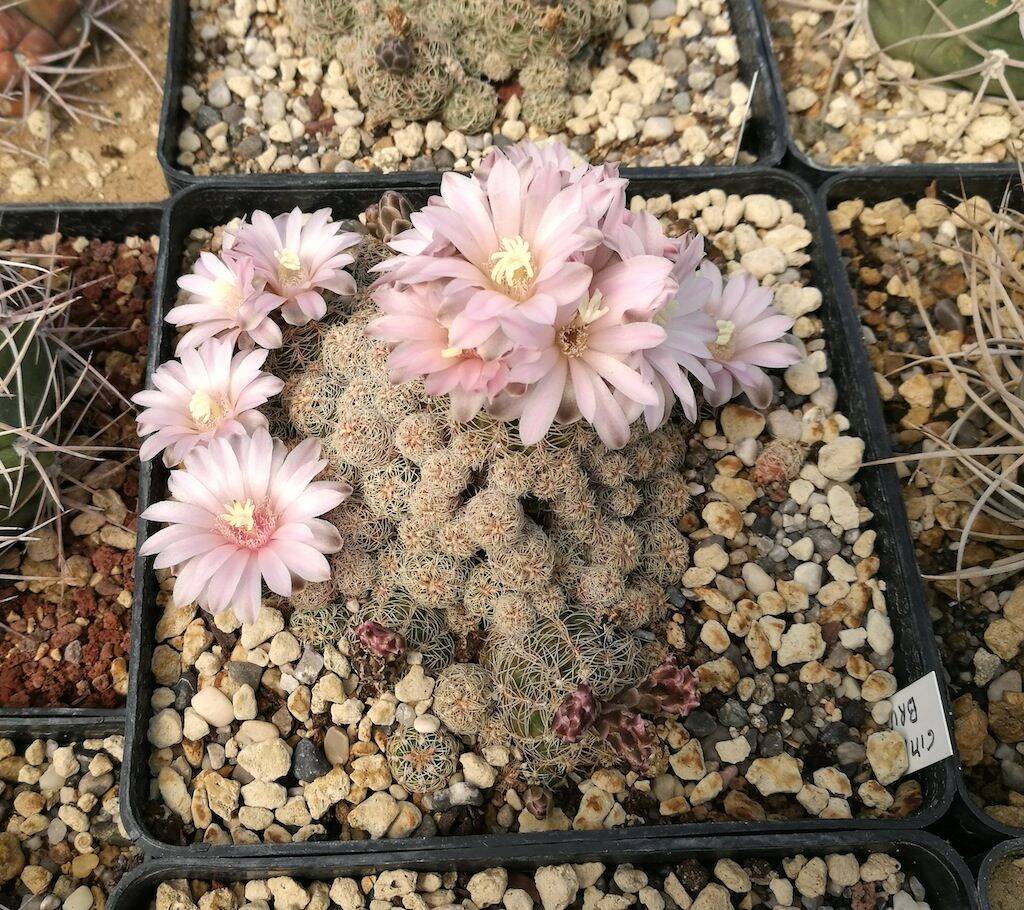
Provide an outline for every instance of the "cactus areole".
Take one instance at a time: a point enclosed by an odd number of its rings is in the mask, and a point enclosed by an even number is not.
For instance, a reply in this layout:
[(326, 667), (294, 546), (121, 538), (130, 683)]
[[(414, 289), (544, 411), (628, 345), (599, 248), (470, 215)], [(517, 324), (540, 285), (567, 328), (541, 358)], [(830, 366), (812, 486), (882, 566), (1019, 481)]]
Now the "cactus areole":
[(57, 361), (48, 343), (31, 322), (8, 324), (0, 321), (0, 442), (0, 526), (7, 530), (21, 530), (33, 518), (41, 497), (43, 484), (39, 468), (46, 469), (53, 461), (52, 453), (40, 450), (40, 441), (52, 440), (55, 428), (53, 418), (57, 406), (59, 382), (56, 375)]
[(1011, 91), (1018, 99), (1024, 96), (1024, 4), (1019, 0), (867, 0), (867, 17), (875, 40), (882, 52), (892, 58), (912, 62), (917, 79), (945, 82), (976, 91), (985, 80), (986, 72), (991, 74), (985, 89), (988, 94), (1005, 96), (1005, 89), (994, 72), (1001, 67)]

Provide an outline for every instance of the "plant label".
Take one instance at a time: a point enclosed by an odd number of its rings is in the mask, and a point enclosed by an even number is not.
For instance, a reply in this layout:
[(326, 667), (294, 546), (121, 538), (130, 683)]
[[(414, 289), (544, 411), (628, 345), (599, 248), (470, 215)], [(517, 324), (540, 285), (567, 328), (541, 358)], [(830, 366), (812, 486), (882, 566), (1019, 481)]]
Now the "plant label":
[(892, 697), (893, 709), (890, 729), (902, 733), (906, 740), (909, 759), (908, 773), (912, 773), (951, 756), (953, 752), (952, 744), (936, 673), (932, 672), (899, 691)]

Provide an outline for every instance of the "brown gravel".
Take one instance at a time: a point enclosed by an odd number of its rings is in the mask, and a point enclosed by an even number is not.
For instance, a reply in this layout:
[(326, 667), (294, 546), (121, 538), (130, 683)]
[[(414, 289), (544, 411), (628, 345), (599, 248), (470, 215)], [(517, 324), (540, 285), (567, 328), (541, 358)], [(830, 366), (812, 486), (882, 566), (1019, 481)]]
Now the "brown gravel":
[[(0, 705), (7, 707), (47, 706), (116, 707), (123, 703), (127, 688), (127, 656), (130, 644), (130, 609), (133, 586), (135, 511), (138, 486), (134, 416), (124, 403), (109, 394), (94, 401), (85, 414), (79, 433), (96, 437), (94, 445), (128, 448), (129, 452), (112, 454), (108, 460), (87, 463), (84, 475), (65, 495), (71, 507), (62, 522), (60, 540), (55, 531), (42, 531), (33, 542), (1, 554), (5, 574), (32, 576), (39, 580), (9, 583), (0, 592), (4, 625), (0, 634)], [(146, 314), (151, 296), (156, 257), (153, 241), (132, 238), (120, 243), (50, 236), (33, 243), (0, 242), (4, 255), (55, 251), (59, 261), (66, 262), (71, 283), (82, 288), (78, 299), (69, 310), (69, 324), (84, 330), (76, 347), (80, 352), (95, 344), (93, 365), (126, 398), (143, 384), (147, 336)], [(64, 572), (59, 569), (63, 545)]]

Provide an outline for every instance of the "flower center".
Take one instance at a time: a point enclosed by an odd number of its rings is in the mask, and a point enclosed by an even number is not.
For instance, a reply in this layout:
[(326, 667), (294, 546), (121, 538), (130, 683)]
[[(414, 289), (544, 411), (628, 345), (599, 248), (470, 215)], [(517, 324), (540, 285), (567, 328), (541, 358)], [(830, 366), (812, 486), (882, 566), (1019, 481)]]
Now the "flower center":
[(579, 306), (576, 314), (572, 321), (558, 332), (557, 343), (564, 354), (569, 357), (580, 357), (588, 348), (589, 336), (590, 332), (589, 326), (607, 313), (609, 309), (602, 305), (602, 293), (598, 291)]
[(493, 281), (516, 300), (526, 299), (535, 274), (533, 258), (528, 242), (522, 237), (518, 235), (514, 237), (503, 237), (500, 241), (500, 250), (491, 255), (490, 260), (493, 264), (490, 275)]
[(257, 504), (250, 497), (245, 500), (232, 500), (216, 520), (215, 527), (224, 536), (243, 549), (257, 550), (262, 548), (270, 538), (276, 527), (276, 520), (270, 509), (269, 501), (265, 500)]
[(225, 401), (210, 395), (207, 391), (198, 390), (191, 396), (188, 407), (189, 413), (197, 427), (201, 429), (208, 429), (216, 425), (224, 415), (227, 409)]
[(238, 284), (225, 279), (216, 279), (213, 284), (213, 296), (230, 314), (236, 314), (242, 302), (242, 291)]
[(709, 347), (712, 357), (717, 360), (728, 360), (733, 354), (732, 344), (736, 328), (735, 324), (728, 320), (716, 320), (717, 335), (714, 341)]
[(456, 347), (450, 347), (441, 351), (441, 357), (447, 359), (453, 359), (461, 357), (465, 353), (464, 349)]
[(279, 285), (283, 288), (292, 288), (304, 284), (308, 276), (297, 251), (288, 248), (274, 251), (275, 258), (278, 264), (277, 271), (277, 278)]

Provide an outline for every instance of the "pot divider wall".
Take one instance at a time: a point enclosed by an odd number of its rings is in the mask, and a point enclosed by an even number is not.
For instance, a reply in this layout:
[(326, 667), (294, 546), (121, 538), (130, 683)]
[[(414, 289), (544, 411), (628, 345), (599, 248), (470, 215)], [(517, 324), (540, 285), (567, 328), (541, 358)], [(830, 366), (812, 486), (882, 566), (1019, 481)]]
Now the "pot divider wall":
[[(213, 176), (199, 176), (178, 164), (178, 137), (186, 122), (180, 100), (187, 80), (190, 57), (189, 0), (172, 0), (168, 58), (157, 150), (158, 157), (172, 192), (194, 185), (223, 184), (244, 187), (256, 180), (267, 180), (268, 186), (301, 188), (322, 187), (375, 187), (430, 186), (438, 180), (438, 171), (400, 171), (384, 174), (377, 172), (302, 174), (220, 174)], [(740, 53), (740, 73), (748, 86), (757, 79), (756, 91), (743, 137), (743, 148), (756, 156), (756, 165), (762, 167), (777, 166), (782, 160), (786, 146), (785, 107), (778, 83), (773, 76), (765, 49), (769, 45), (756, 9), (756, 0), (726, 0)], [(698, 174), (735, 173), (737, 169), (726, 165), (689, 166), (675, 165), (662, 167), (623, 168), (622, 175), (631, 178), (642, 175), (669, 177)]]
[(876, 176), (915, 179), (927, 177), (1010, 177), (1017, 173), (1017, 164), (1013, 161), (998, 163), (986, 163), (900, 164), (884, 165), (868, 163), (851, 166), (828, 165), (815, 160), (800, 148), (795, 139), (791, 118), (786, 101), (786, 90), (772, 43), (771, 23), (763, 5), (764, 0), (752, 0), (764, 44), (764, 51), (772, 78), (777, 86), (781, 107), (781, 121), (785, 147), (784, 165), (787, 170), (802, 177), (815, 187), (819, 187), (829, 178), (841, 176), (860, 177)]
[[(157, 204), (125, 206), (119, 205), (58, 204), (0, 206), (0, 239), (34, 239), (58, 230), (65, 236), (77, 236), (116, 241), (135, 235), (146, 237), (159, 234), (163, 207)], [(58, 737), (64, 734), (78, 738), (95, 734), (100, 735), (123, 731), (125, 708), (112, 709), (60, 707), (32, 708), (9, 708), (0, 706), (0, 736)]]
[(917, 877), (925, 887), (931, 910), (978, 910), (975, 882), (964, 862), (944, 840), (924, 832), (880, 830), (875, 832), (820, 833), (801, 836), (783, 835), (732, 836), (710, 839), (672, 837), (653, 841), (630, 840), (609, 851), (608, 846), (564, 845), (557, 850), (522, 847), (498, 854), (489, 847), (470, 847), (456, 854), (425, 849), (406, 852), (385, 851), (341, 857), (309, 855), (290, 859), (237, 859), (228, 864), (207, 857), (163, 859), (140, 866), (124, 878), (107, 903), (108, 910), (148, 910), (160, 882), (176, 879), (215, 880), (221, 884), (283, 875), (305, 880), (322, 880), (405, 868), (419, 872), (455, 870), (473, 872), (499, 865), (511, 869), (533, 870), (543, 865), (597, 861), (657, 868), (692, 859), (712, 865), (723, 857), (742, 862), (756, 858), (780, 859), (800, 853), (808, 857), (853, 852), (862, 862), (869, 853), (887, 853), (896, 856), (905, 871)]
[[(274, 212), (331, 205), (337, 218), (351, 218), (377, 199), (381, 190), (343, 185), (296, 187), (293, 182), (279, 179), (194, 187), (177, 195), (165, 213), (147, 367), (149, 373), (172, 353), (172, 334), (161, 317), (174, 303), (185, 241), (192, 228), (211, 228), (259, 208)], [(176, 847), (156, 839), (143, 812), (150, 790), (148, 724), (153, 683), (150, 667), (161, 608), (156, 604), (157, 582), (149, 560), (138, 560), (133, 619), (133, 640), (122, 807), (126, 823), (152, 857), (201, 857), (208, 862), (245, 856), (276, 857), (305, 855), (313, 848), (325, 854), (356, 854), (368, 848), (366, 841), (333, 841), (236, 847), (201, 844)], [(903, 686), (938, 668), (929, 619), (924, 609), (912, 545), (902, 510), (894, 468), (865, 468), (858, 479), (875, 516), (873, 524), (878, 533), (877, 550), (887, 584), (888, 607), (896, 638), (896, 675)], [(849, 417), (853, 432), (868, 441), (866, 460), (888, 453), (885, 425), (877, 397), (862, 390), (872, 387), (871, 373), (861, 344), (857, 319), (847, 295), (839, 296), (836, 289), (843, 276), (832, 246), (815, 241), (807, 268), (825, 300), (820, 314), (825, 322), (841, 411)], [(666, 843), (668, 837), (824, 830), (834, 833), (842, 830), (919, 829), (936, 822), (947, 809), (953, 794), (952, 771), (947, 760), (920, 773), (924, 804), (916, 814), (904, 819), (803, 820), (794, 822), (725, 822), (645, 826), (629, 830), (630, 844)], [(739, 194), (768, 193), (789, 201), (807, 220), (807, 228), (816, 239), (826, 233), (824, 216), (812, 192), (802, 181), (780, 171), (747, 172), (729, 176), (664, 179), (647, 176), (632, 179), (630, 193), (652, 196), (668, 193), (676, 198), (716, 187)], [(565, 848), (596, 850), (623, 835), (610, 831), (570, 831), (538, 834), (481, 835), (397, 841), (372, 845), (382, 851), (402, 852), (429, 847), (457, 857), (477, 848), (500, 852), (501, 857), (527, 845), (555, 841)], [(161, 464), (143, 463), (140, 474), (140, 510), (165, 497), (167, 473)], [(431, 187), (404, 188), (415, 204), (423, 204)], [(153, 529), (142, 520), (137, 527), (140, 545)]]
[[(1024, 203), (1019, 177), (1014, 174), (970, 173), (954, 174), (947, 168), (936, 166), (929, 170), (907, 173), (891, 168), (877, 168), (865, 173), (850, 174), (830, 179), (819, 189), (819, 197), (827, 215), (828, 209), (845, 200), (856, 199), (872, 204), (902, 196), (909, 200), (922, 198), (932, 184), (947, 198), (977, 195), (983, 196), (997, 209), (1009, 184), (1015, 188), (1010, 200), (1019, 209)], [(951, 817), (964, 834), (989, 841), (1020, 836), (1024, 830), (997, 822), (984, 812), (968, 792), (962, 767), (958, 761), (950, 761), (950, 767), (956, 792)], [(855, 296), (840, 258), (838, 243), (830, 227), (826, 232), (829, 257), (838, 265), (836, 284), (842, 307), (855, 315), (858, 337), (862, 337)], [(893, 519), (897, 523), (896, 532), (910, 540), (912, 558), (916, 564), (906, 513), (901, 500), (895, 503)], [(914, 588), (910, 596), (924, 605), (923, 585), (916, 567), (905, 579)], [(870, 394), (881, 415), (880, 402), (875, 382), (869, 378)], [(889, 438), (883, 423), (879, 438)], [(929, 638), (935, 640), (929, 628)]]

